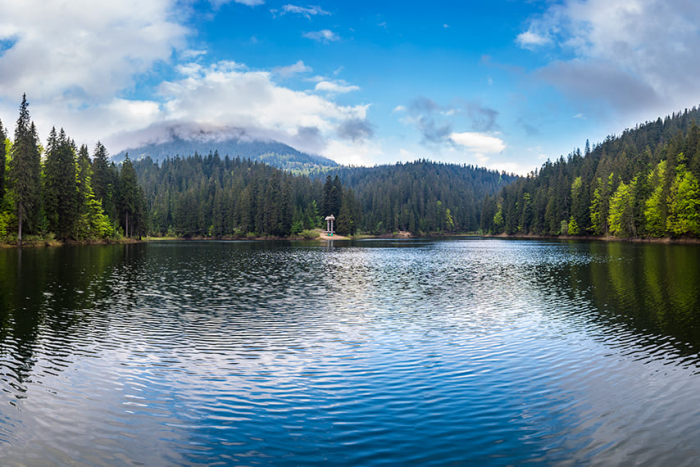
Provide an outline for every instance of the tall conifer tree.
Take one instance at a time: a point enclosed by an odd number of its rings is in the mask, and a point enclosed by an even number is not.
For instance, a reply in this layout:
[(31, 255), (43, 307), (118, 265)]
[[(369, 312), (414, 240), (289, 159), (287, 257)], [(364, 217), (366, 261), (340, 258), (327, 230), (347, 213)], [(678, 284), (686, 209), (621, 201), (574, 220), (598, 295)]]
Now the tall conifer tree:
[(20, 107), (20, 113), (15, 131), (14, 142), (12, 149), (12, 158), (10, 164), (9, 181), (14, 194), (15, 206), (18, 219), (18, 241), (21, 246), (22, 241), (23, 227), (26, 222), (29, 226), (36, 219), (40, 205), (40, 180), (41, 174), (39, 149), (37, 144), (36, 129), (30, 118), (27, 99), (24, 94)]
[(92, 187), (94, 192), (95, 198), (101, 202), (105, 212), (112, 213), (112, 195), (113, 188), (112, 184), (110, 167), (107, 150), (103, 144), (98, 141), (93, 154), (92, 169), (93, 176), (92, 179)]
[(137, 183), (136, 173), (127, 153), (125, 160), (122, 164), (119, 182), (119, 201), (121, 216), (124, 221), (124, 229), (126, 237), (131, 237), (133, 234), (134, 215), (138, 207), (138, 201), (139, 191)]
[(0, 122), (0, 200), (1, 202), (5, 194), (5, 175), (6, 153), (6, 149), (5, 142), (7, 135), (1, 121)]

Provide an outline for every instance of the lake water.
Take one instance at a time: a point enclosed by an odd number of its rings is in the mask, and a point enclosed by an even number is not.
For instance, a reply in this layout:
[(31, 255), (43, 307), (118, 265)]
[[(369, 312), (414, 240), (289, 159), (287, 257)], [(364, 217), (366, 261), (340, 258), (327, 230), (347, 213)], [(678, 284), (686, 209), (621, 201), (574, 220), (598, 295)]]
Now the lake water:
[(180, 242), (0, 251), (0, 463), (4, 465), (408, 465), (698, 465), (700, 454), (700, 246), (484, 239), (350, 241), (324, 245), (299, 242)]

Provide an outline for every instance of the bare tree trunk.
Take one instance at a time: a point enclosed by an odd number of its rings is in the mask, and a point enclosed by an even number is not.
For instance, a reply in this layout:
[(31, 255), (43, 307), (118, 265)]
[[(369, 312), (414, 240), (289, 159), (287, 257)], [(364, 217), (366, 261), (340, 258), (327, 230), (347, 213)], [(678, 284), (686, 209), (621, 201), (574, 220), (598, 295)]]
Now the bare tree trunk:
[(129, 236), (129, 214), (127, 210), (126, 215), (126, 226), (125, 233), (128, 238)]

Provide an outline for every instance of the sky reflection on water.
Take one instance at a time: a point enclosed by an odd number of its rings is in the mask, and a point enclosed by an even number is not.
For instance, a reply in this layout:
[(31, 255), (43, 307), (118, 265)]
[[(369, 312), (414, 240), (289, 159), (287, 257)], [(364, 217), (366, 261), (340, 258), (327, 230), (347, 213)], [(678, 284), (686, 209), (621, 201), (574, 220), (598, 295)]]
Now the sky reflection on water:
[(691, 465), (698, 455), (700, 396), (698, 375), (700, 248), (693, 246), (608, 243), (464, 239), (440, 240), (336, 242), (331, 246), (308, 243), (202, 242), (50, 249), (0, 252), (0, 366), (0, 453), (9, 466), (44, 461), (58, 465), (209, 464), (304, 465), (330, 463), (344, 465), (476, 463), (495, 466), (529, 462), (550, 465), (612, 464)]

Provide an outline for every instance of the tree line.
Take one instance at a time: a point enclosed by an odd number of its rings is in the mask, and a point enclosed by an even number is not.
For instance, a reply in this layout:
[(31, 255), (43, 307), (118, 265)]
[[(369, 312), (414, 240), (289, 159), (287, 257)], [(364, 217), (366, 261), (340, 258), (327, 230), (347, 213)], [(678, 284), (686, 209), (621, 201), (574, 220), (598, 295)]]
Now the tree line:
[(310, 176), (289, 173), (259, 162), (240, 158), (222, 157), (215, 151), (205, 156), (196, 153), (190, 157), (167, 158), (159, 163), (147, 157), (134, 163), (140, 185), (145, 191), (151, 231), (157, 235), (172, 235), (188, 237), (296, 236), (307, 230), (325, 227), (324, 217), (332, 214), (336, 219), (336, 231), (343, 235), (359, 233), (385, 234), (403, 230), (418, 234), (429, 234), (474, 231), (479, 228), (479, 211), (483, 197), (494, 192), (517, 177), (471, 166), (461, 166), (423, 161), (368, 168), (350, 167), (315, 173)]
[(110, 162), (106, 148), (98, 141), (91, 159), (87, 146), (77, 147), (76, 143), (61, 130), (51, 129), (45, 149), (41, 144), (34, 122), (30, 119), (26, 94), (22, 100), (13, 138), (11, 141), (4, 126), (0, 125), (0, 171), (0, 238), (18, 241), (20, 245), (25, 238), (57, 238), (61, 240), (82, 240), (140, 236), (147, 232), (145, 201), (142, 190), (137, 185), (136, 173), (128, 158), (119, 167)]
[(446, 234), (458, 232), (476, 232), (480, 226), (480, 212), (483, 199), (519, 178), (502, 172), (471, 166), (422, 161), (372, 167), (343, 167), (331, 170), (329, 174), (338, 176), (356, 195), (358, 209), (362, 216), (357, 227), (362, 231), (374, 234), (382, 234), (400, 231), (408, 231), (415, 234)]
[(311, 236), (313, 229), (325, 228), (325, 216), (334, 215), (336, 232), (343, 235), (362, 233), (380, 234), (407, 231), (417, 234), (446, 234), (478, 230), (481, 201), (518, 177), (477, 167), (421, 161), (373, 167), (350, 167), (334, 168), (309, 174), (294, 174), (248, 158), (221, 156), (215, 151), (207, 155), (175, 156), (157, 162), (148, 157), (132, 162), (127, 154), (119, 166), (110, 161), (106, 148), (98, 142), (91, 156), (86, 145), (79, 146), (62, 130), (52, 129), (46, 141), (46, 147), (42, 146), (28, 111), (28, 102), (23, 97), (14, 137), (11, 141), (2, 129), (3, 146), (0, 177), (0, 239), (22, 241), (23, 236), (55, 237), (61, 240), (77, 240), (140, 236), (144, 235), (192, 237), (266, 237)]
[(700, 110), (694, 108), (626, 130), (620, 137), (609, 136), (605, 141), (591, 148), (587, 141), (583, 153), (578, 149), (554, 162), (548, 161), (538, 170), (484, 199), (481, 212), (481, 229), (487, 233), (546, 235), (640, 237), (700, 237), (700, 129), (696, 123), (700, 116)]

